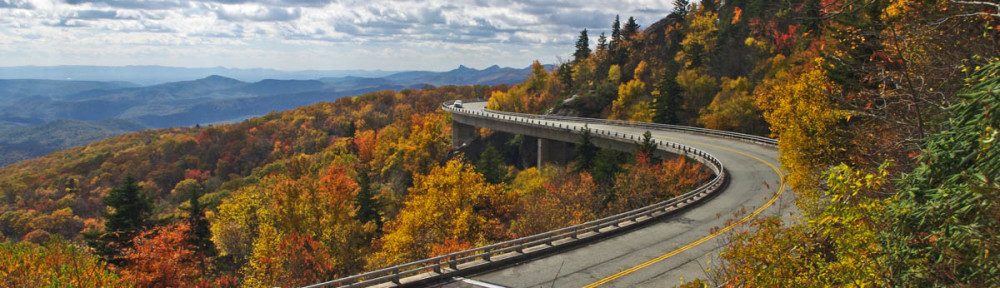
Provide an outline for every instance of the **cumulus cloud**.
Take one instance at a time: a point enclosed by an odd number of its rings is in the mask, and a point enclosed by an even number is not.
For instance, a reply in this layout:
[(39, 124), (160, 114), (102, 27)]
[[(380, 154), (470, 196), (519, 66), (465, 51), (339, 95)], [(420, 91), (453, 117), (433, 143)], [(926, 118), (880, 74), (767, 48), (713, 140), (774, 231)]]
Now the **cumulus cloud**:
[[(437, 53), (437, 56), (418, 57), (402, 55), (386, 58), (385, 63), (414, 63), (397, 58), (433, 59), (458, 63), (477, 57), (507, 55), (505, 59), (523, 58), (523, 63), (492, 63), (504, 65), (521, 66), (539, 55), (569, 54), (578, 32), (586, 27), (595, 35), (608, 29), (616, 13), (624, 18), (634, 16), (645, 26), (665, 16), (671, 8), (664, 0), (315, 0), (0, 0), (0, 42), (24, 45), (0, 50), (4, 59), (26, 53), (12, 53), (18, 49), (61, 55), (78, 55), (116, 48), (103, 46), (110, 39), (129, 47), (120, 53), (144, 52), (146, 56), (192, 46), (195, 52), (199, 45), (220, 45), (222, 38), (226, 49), (283, 55), (290, 51), (335, 51), (340, 54), (350, 54), (373, 47), (371, 51), (403, 51), (415, 46), (431, 48), (411, 50), (423, 53)], [(508, 46), (508, 50), (483, 52), (473, 47), (493, 47), (498, 45)], [(249, 62), (262, 57), (249, 57), (230, 66), (259, 66)], [(513, 52), (522, 50), (537, 51), (544, 54)], [(98, 54), (78, 60), (99, 59)], [(201, 51), (211, 50), (200, 46)]]

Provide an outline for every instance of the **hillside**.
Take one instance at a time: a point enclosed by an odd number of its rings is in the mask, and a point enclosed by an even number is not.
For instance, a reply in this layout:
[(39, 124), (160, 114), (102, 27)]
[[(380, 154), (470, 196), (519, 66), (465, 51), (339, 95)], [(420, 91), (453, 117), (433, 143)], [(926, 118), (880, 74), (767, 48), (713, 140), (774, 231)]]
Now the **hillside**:
[(4, 126), (0, 131), (0, 166), (44, 155), (59, 150), (88, 144), (95, 141), (126, 133), (145, 129), (145, 127), (130, 121), (114, 119), (91, 122), (68, 120), (59, 120), (35, 126)]

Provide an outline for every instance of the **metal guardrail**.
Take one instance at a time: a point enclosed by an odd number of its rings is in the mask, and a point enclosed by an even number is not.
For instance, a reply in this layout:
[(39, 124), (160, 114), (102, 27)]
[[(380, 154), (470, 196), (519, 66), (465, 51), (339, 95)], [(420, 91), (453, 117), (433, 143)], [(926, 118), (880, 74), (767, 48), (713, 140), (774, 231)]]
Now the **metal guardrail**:
[[(681, 153), (705, 163), (712, 163), (709, 167), (717, 176), (697, 188), (679, 196), (644, 207), (583, 223), (533, 235), (466, 250), (385, 268), (304, 287), (362, 287), (380, 284), (404, 284), (405, 278), (412, 277), (424, 279), (437, 276), (458, 275), (464, 270), (470, 270), (490, 263), (495, 260), (521, 256), (539, 255), (560, 247), (578, 244), (583, 241), (619, 231), (624, 227), (646, 222), (684, 208), (719, 191), (728, 181), (723, 163), (713, 156), (699, 149), (668, 141), (655, 140), (658, 149)], [(739, 139), (776, 147), (777, 141), (767, 138), (731, 132), (682, 126), (574, 117), (549, 116), (490, 111), (477, 111), (452, 107), (449, 101), (441, 105), (444, 110), (454, 113), (491, 118), (500, 121), (554, 129), (564, 129), (568, 131), (582, 131), (582, 128), (554, 123), (542, 120), (565, 120), (586, 123), (602, 123), (681, 131)], [(622, 141), (638, 142), (643, 138), (639, 135), (590, 128), (592, 136)], [(480, 102), (475, 100), (464, 101), (468, 102)]]

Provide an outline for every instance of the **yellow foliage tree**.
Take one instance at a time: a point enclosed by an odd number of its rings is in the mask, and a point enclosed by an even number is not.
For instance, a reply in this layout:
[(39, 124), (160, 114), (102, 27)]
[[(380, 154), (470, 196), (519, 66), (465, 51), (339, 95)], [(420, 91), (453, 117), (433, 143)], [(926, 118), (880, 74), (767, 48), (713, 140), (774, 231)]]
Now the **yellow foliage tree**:
[[(395, 219), (387, 224), (386, 233), (378, 242), (378, 251), (370, 256), (367, 265), (370, 270), (408, 262), (430, 256), (436, 246), (439, 247), (449, 241), (452, 247), (468, 247), (468, 244), (484, 244), (501, 236), (498, 228), (499, 220), (491, 216), (491, 211), (502, 211), (509, 205), (502, 186), (486, 183), (482, 175), (476, 173), (471, 165), (465, 164), (459, 159), (449, 161), (446, 165), (434, 168), (426, 175), (417, 175), (403, 208)], [(438, 253), (450, 252), (448, 250), (436, 249)]]
[[(555, 103), (557, 94), (550, 91), (553, 88), (555, 80), (540, 62), (535, 61), (532, 66), (532, 72), (523, 84), (516, 85), (506, 92), (498, 91), (494, 91), (487, 103), (487, 108), (495, 110), (504, 111), (528, 113), (537, 113), (550, 107)], [(590, 61), (592, 66), (592, 60), (587, 59), (576, 66), (584, 66)], [(589, 75), (594, 73), (589, 72)]]
[(820, 64), (821, 60), (817, 59), (816, 64), (810, 67), (803, 73), (796, 75), (785, 72), (781, 72), (773, 78), (765, 81), (755, 94), (755, 102), (763, 111), (764, 118), (770, 125), (773, 137), (779, 139), (780, 159), (783, 168), (789, 172), (788, 180), (793, 189), (804, 197), (797, 197), (801, 208), (815, 213), (815, 203), (803, 203), (818, 200), (815, 188), (819, 182), (819, 172), (826, 168), (825, 164), (837, 154), (840, 140), (834, 130), (837, 122), (847, 117), (848, 113), (837, 109), (831, 96), (839, 93), (840, 89), (827, 78)]
[(651, 109), (649, 97), (646, 92), (646, 85), (641, 80), (633, 79), (627, 83), (620, 85), (617, 99), (612, 102), (612, 113), (609, 118), (613, 119), (624, 120), (651, 122), (654, 111)]
[(751, 88), (749, 82), (746, 78), (740, 77), (736, 79), (722, 78), (721, 89), (712, 102), (698, 119), (698, 123), (706, 128), (731, 131), (754, 134), (762, 134), (767, 132), (766, 124), (763, 121), (760, 111), (754, 103), (754, 99), (749, 93)]

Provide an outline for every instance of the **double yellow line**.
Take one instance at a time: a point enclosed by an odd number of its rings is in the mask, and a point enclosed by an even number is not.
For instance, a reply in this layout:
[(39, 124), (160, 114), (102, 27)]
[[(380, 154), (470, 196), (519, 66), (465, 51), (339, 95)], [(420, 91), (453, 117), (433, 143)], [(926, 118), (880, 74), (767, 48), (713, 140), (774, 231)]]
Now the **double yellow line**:
[[(732, 152), (743, 155), (763, 163), (771, 168), (779, 176), (780, 184), (777, 193), (772, 196), (770, 200), (750, 214), (744, 217), (738, 221), (718, 231), (670, 252), (657, 257), (587, 285), (582, 288), (590, 288), (597, 287), (669, 258), (692, 248), (717, 237), (756, 217), (766, 209), (772, 205), (779, 199), (785, 188), (784, 175), (779, 168), (767, 161), (747, 153), (728, 148), (701, 142), (693, 141), (686, 141), (712, 147)], [(664, 138), (670, 139), (669, 136)]]

